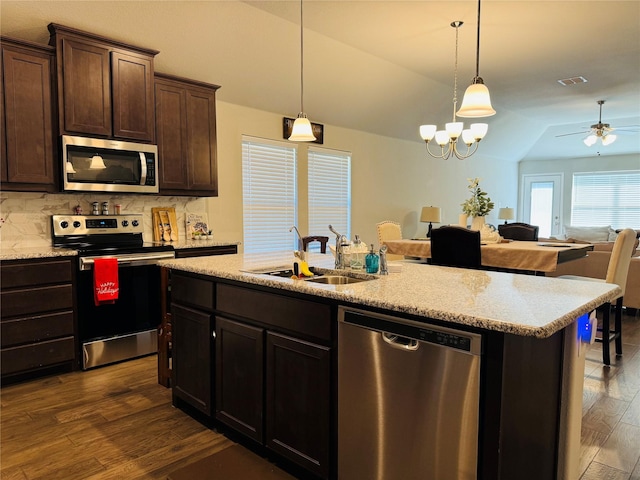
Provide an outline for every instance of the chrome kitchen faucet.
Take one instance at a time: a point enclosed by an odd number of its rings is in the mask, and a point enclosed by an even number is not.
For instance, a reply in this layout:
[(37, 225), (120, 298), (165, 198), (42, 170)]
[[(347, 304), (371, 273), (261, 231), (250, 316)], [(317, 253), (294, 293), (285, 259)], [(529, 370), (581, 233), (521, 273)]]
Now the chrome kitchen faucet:
[(330, 225), (328, 227), (330, 231), (336, 235), (335, 258), (335, 268), (340, 269), (345, 268), (344, 261), (344, 254), (343, 247), (348, 245), (348, 241), (347, 237), (339, 233)]

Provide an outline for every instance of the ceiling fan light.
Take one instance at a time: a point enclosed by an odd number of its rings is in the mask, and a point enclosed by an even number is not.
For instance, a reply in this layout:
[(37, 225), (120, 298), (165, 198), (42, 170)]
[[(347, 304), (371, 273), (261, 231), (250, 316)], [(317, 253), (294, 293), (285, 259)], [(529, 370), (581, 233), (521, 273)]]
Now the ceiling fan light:
[(612, 134), (608, 134), (608, 135), (602, 137), (602, 144), (606, 146), (612, 144), (617, 139), (617, 135)]
[(481, 140), (484, 138), (488, 131), (488, 124), (486, 123), (474, 123), (470, 125), (470, 129), (473, 135), (475, 140), (479, 142)]
[(464, 126), (463, 122), (450, 122), (445, 124), (445, 129), (447, 133), (451, 139), (456, 140), (461, 134), (463, 130)]
[(450, 140), (449, 134), (448, 134), (446, 130), (440, 130), (436, 132), (435, 137), (437, 143), (442, 147), (446, 145)]
[(420, 137), (427, 142), (431, 140), (432, 140), (436, 133), (437, 127), (436, 125), (421, 125), (420, 128)]
[(295, 120), (292, 128), (292, 132), (288, 140), (293, 141), (314, 141), (317, 139), (313, 134), (312, 127), (310, 122), (305, 114), (301, 112)]
[(595, 144), (597, 140), (597, 136), (593, 134), (591, 135), (590, 135), (583, 140), (586, 146), (587, 145), (589, 147)]
[(491, 104), (489, 91), (480, 77), (476, 77), (473, 82), (466, 90), (464, 95), (462, 104), (456, 115), (465, 118), (478, 118), (492, 116), (496, 113)]

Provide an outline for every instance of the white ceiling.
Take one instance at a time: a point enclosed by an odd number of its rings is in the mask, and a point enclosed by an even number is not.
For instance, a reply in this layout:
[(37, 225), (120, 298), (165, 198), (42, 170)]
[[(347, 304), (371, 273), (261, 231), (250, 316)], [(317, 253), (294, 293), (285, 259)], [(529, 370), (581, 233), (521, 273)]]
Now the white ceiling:
[[(598, 120), (597, 100), (605, 99), (602, 121), (616, 127), (640, 124), (640, 1), (483, 0), (481, 22), (480, 73), (490, 91), (496, 115), (480, 121), (489, 122), (489, 133), (480, 146), (483, 155), (512, 161), (601, 155), (640, 154), (640, 134), (620, 136), (613, 145), (586, 147), (581, 141), (584, 135), (555, 137), (562, 134), (585, 131)], [(477, 4), (475, 0), (427, 1), (377, 0), (304, 0), (305, 110), (312, 121), (420, 142), (418, 126), (424, 123), (444, 124), (452, 118), (455, 30), (448, 24), (457, 19), (466, 23), (460, 28), (458, 90), (460, 100), (475, 71)], [(156, 70), (221, 85), (218, 99), (294, 117), (300, 109), (300, 4), (297, 0), (255, 1), (21, 1), (1, 0), (1, 34), (47, 44), (47, 23), (55, 22), (161, 51), (156, 58)], [(556, 80), (583, 75), (589, 82), (564, 88)]]

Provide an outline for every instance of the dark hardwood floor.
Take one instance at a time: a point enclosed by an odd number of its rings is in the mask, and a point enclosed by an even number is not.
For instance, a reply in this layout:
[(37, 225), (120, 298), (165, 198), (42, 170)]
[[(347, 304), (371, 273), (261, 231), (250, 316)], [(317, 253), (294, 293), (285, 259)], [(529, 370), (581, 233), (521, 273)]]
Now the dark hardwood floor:
[(1, 443), (0, 447), (1, 479), (50, 480), (73, 480), (78, 479), (107, 480), (165, 479), (171, 472), (234, 444), (225, 437), (203, 426), (181, 411), (171, 406), (171, 391), (157, 383), (157, 359), (156, 355), (84, 372), (76, 372), (3, 388), (1, 392)]
[[(218, 433), (203, 426), (179, 410), (171, 406), (171, 391), (157, 384), (156, 356), (152, 356), (85, 372), (77, 372), (5, 387), (1, 389), (0, 476), (2, 480), (35, 480), (116, 479), (120, 480), (163, 479), (170, 473), (186, 465), (230, 446), (234, 443)], [(616, 359), (610, 368), (601, 364), (601, 346), (595, 343), (588, 352), (584, 387), (581, 465), (580, 480), (640, 480), (640, 315), (624, 316), (624, 356)]]

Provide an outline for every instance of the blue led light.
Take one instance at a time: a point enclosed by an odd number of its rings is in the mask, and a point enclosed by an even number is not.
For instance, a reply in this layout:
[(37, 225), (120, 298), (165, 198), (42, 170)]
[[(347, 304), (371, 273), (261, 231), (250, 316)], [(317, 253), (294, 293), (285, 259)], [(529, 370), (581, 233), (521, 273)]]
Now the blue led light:
[(578, 331), (578, 339), (586, 343), (590, 343), (592, 336), (592, 326), (589, 318), (589, 314), (585, 314), (577, 319)]

